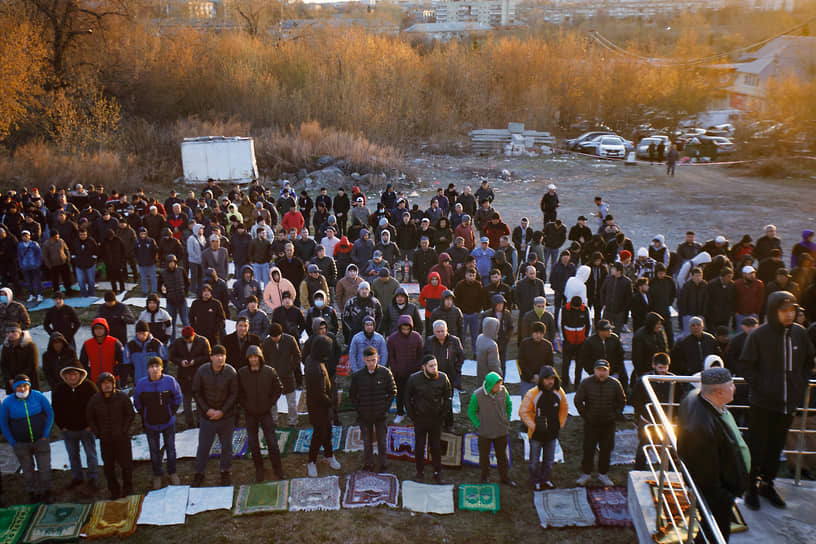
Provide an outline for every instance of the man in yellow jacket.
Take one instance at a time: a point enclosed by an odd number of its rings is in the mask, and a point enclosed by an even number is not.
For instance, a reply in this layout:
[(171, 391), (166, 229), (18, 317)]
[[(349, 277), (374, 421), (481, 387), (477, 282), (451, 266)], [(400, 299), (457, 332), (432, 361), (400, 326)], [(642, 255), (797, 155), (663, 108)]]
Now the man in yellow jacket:
[(556, 440), (567, 416), (568, 408), (566, 396), (560, 384), (560, 377), (551, 365), (541, 367), (537, 386), (529, 390), (524, 397), (518, 413), (528, 430), (530, 446), (530, 460), (529, 468), (531, 485), (535, 491), (555, 488), (550, 478), (554, 456)]

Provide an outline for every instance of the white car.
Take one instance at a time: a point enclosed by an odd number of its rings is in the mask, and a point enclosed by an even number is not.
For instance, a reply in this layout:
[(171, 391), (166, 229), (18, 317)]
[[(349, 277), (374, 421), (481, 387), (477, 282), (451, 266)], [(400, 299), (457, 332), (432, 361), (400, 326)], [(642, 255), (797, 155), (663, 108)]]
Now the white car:
[(667, 153), (671, 145), (671, 142), (668, 136), (662, 135), (653, 135), (655, 136), (644, 137), (636, 147), (636, 156), (639, 158), (649, 159), (649, 145), (654, 143), (656, 147), (663, 143), (664, 145), (664, 155)]
[(618, 158), (625, 158), (626, 154), (626, 147), (625, 142), (622, 138), (615, 136), (606, 136), (599, 138), (596, 148), (596, 154), (601, 157)]

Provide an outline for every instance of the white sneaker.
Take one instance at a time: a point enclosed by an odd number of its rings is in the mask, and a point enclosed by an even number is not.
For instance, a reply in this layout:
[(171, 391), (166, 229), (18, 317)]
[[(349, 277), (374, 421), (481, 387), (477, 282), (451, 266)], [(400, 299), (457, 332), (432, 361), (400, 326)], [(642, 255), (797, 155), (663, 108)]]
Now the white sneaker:
[(601, 483), (605, 486), (609, 487), (614, 486), (614, 482), (609, 478), (607, 474), (599, 474), (598, 478)]
[(404, 416), (400, 415), (396, 415), (393, 421), (394, 424), (398, 424), (402, 422), (404, 418)]
[(328, 458), (328, 463), (330, 467), (331, 468), (335, 470), (340, 470), (341, 466), (341, 464), (337, 461), (336, 457), (333, 456)]
[(591, 478), (591, 474), (583, 474), (576, 480), (576, 484), (579, 486), (583, 486), (587, 484), (590, 480)]
[(41, 294), (37, 296), (36, 300), (39, 304), (40, 303), (43, 301), (43, 297)]
[(317, 467), (315, 463), (308, 463), (307, 468), (308, 477), (315, 478), (318, 476)]
[(34, 301), (35, 300), (35, 296), (32, 294), (30, 294), (27, 300), (29, 303)]

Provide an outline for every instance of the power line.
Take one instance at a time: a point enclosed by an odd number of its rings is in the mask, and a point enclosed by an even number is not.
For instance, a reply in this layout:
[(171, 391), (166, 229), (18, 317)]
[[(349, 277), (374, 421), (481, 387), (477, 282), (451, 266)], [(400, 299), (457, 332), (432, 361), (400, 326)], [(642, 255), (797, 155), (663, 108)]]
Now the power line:
[(613, 53), (631, 57), (640, 61), (652, 64), (671, 66), (686, 65), (697, 65), (728, 57), (734, 54), (751, 50), (762, 46), (776, 39), (800, 30), (812, 22), (816, 20), (815, 16), (799, 24), (784, 31), (754, 43), (737, 48), (730, 51), (725, 51), (694, 59), (684, 60), (656, 57), (646, 57), (627, 50), (619, 46), (595, 30), (590, 30), (589, 33), (593, 40), (606, 49)]

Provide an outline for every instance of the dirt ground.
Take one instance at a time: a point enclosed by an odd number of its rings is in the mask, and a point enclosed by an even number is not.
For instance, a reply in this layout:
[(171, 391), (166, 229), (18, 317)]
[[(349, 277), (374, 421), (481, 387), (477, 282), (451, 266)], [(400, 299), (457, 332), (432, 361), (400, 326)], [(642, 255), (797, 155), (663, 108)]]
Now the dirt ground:
[[(775, 223), (782, 238), (785, 254), (800, 239), (801, 231), (816, 226), (816, 162), (811, 177), (792, 179), (772, 179), (747, 176), (734, 167), (706, 165), (679, 165), (673, 178), (665, 175), (665, 166), (642, 164), (632, 165), (567, 155), (555, 158), (515, 158), (426, 156), (410, 159), (409, 164), (418, 171), (422, 181), (418, 190), (424, 201), (438, 187), (454, 183), (460, 191), (469, 184), (475, 192), (479, 185), (478, 176), (487, 177), (496, 194), (496, 206), (511, 229), (518, 225), (521, 217), (527, 216), (534, 228), (541, 228), (540, 200), (549, 182), (557, 185), (560, 202), (559, 216), (569, 228), (581, 213), (590, 218), (590, 226), (596, 226), (590, 214), (596, 211), (592, 198), (602, 195), (619, 225), (633, 241), (636, 247), (648, 245), (654, 234), (665, 234), (668, 247), (674, 249), (682, 241), (687, 230), (695, 230), (698, 240), (702, 242), (722, 233), (734, 244), (746, 233), (755, 240), (764, 233), (764, 225)], [(497, 178), (505, 168), (513, 174), (509, 182)]]

